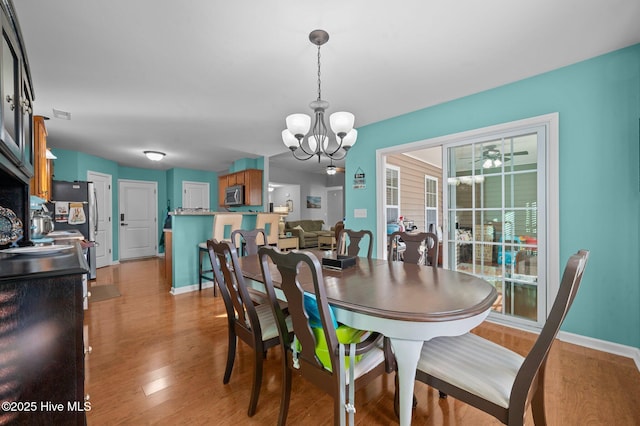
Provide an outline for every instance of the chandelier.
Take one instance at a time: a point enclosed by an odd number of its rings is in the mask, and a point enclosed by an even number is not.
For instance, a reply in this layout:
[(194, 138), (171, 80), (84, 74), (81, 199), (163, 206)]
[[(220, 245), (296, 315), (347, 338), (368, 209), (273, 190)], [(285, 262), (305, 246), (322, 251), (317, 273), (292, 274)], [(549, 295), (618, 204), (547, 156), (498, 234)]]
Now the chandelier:
[(345, 158), (349, 149), (355, 144), (357, 137), (357, 130), (353, 128), (355, 118), (353, 114), (348, 112), (336, 112), (330, 115), (329, 122), (331, 130), (335, 135), (335, 140), (329, 133), (324, 119), (325, 112), (329, 107), (329, 103), (321, 98), (321, 82), (320, 47), (328, 41), (329, 35), (325, 30), (313, 30), (309, 36), (309, 40), (318, 48), (317, 59), (317, 73), (318, 77), (317, 92), (317, 99), (308, 105), (314, 111), (315, 121), (311, 127), (311, 116), (302, 113), (292, 114), (286, 117), (286, 129), (282, 131), (283, 143), (291, 150), (294, 157), (299, 160), (307, 160), (317, 156), (319, 163), (322, 155), (324, 155), (332, 160), (340, 160)]

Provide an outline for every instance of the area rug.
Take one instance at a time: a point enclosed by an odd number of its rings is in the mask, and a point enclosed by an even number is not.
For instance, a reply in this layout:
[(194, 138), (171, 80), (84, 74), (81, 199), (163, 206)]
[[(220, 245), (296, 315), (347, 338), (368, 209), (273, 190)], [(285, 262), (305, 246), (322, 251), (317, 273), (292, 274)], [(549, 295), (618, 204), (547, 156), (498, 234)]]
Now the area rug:
[(110, 299), (118, 297), (121, 295), (118, 290), (116, 286), (112, 284), (105, 285), (99, 285), (90, 287), (88, 291), (92, 294), (89, 299), (90, 302), (96, 302)]

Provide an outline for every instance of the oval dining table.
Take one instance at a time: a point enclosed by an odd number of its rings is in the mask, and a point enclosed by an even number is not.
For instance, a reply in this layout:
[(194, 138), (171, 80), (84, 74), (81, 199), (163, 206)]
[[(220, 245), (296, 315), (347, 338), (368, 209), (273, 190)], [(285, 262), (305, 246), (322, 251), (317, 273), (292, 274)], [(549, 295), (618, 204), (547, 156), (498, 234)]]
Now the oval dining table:
[[(470, 274), (427, 266), (358, 257), (355, 265), (341, 270), (323, 268), (323, 275), (328, 301), (333, 308), (338, 321), (355, 328), (378, 332), (390, 338), (396, 360), (399, 383), (399, 413), (401, 425), (411, 425), (413, 397), (416, 368), (424, 341), (440, 336), (452, 336), (464, 334), (484, 321), (497, 297), (497, 290), (486, 281)], [(259, 282), (263, 282), (258, 256), (240, 257), (240, 265), (244, 276)], [(298, 279), (304, 290), (314, 291), (311, 275), (302, 270)], [(335, 258), (335, 252), (315, 250), (309, 250), (320, 259), (325, 256)], [(281, 278), (274, 264), (270, 268), (275, 287), (279, 285)]]

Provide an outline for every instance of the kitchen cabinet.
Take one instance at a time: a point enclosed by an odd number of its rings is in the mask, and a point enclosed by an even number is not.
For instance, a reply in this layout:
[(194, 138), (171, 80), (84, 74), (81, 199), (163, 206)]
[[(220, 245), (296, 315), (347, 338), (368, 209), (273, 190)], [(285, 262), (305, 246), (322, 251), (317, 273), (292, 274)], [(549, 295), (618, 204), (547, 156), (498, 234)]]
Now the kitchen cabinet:
[(0, 139), (2, 142), (2, 147), (6, 154), (12, 157), (16, 164), (20, 164), (22, 160), (22, 149), (19, 137), (20, 110), (19, 106), (20, 90), (20, 57), (17, 48), (18, 44), (13, 31), (4, 30), (11, 27), (9, 19), (3, 13), (2, 22), (1, 73), (0, 95), (1, 105), (0, 109), (2, 117), (2, 125), (0, 129)]
[(228, 185), (227, 183), (228, 183), (227, 175), (223, 175), (218, 177), (218, 205), (221, 206), (225, 206), (225, 190)]
[(242, 171), (237, 172), (226, 175), (219, 176), (218, 187), (218, 198), (220, 206), (225, 206), (225, 189), (230, 186), (237, 185), (244, 185), (244, 205), (251, 206), (262, 206), (262, 181), (263, 171), (258, 169), (247, 169)]
[(33, 120), (34, 158), (34, 174), (30, 184), (30, 193), (47, 200), (51, 200), (51, 187), (52, 171), (51, 160), (46, 158), (47, 150), (47, 132), (44, 117), (40, 116), (35, 116)]
[(254, 206), (258, 206), (262, 205), (262, 177), (263, 171), (256, 169), (248, 169), (244, 171), (244, 187), (245, 205)]
[(23, 239), (18, 241), (18, 245), (30, 245), (29, 183), (33, 173), (34, 160), (32, 122), (33, 105), (34, 95), (28, 62), (15, 9), (11, 0), (0, 0), (0, 26), (2, 30), (0, 38), (0, 206), (11, 209), (21, 221), (23, 225)]

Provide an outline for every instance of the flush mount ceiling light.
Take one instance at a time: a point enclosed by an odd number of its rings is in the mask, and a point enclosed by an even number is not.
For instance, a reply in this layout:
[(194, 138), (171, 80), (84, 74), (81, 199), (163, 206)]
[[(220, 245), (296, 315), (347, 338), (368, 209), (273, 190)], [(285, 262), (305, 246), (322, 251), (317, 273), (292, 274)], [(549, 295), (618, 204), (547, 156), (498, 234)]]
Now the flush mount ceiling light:
[(163, 159), (166, 154), (162, 152), (156, 151), (144, 151), (144, 153), (149, 160), (154, 161), (159, 161)]
[(318, 80), (317, 99), (308, 105), (314, 112), (315, 120), (311, 128), (311, 117), (306, 114), (293, 114), (286, 117), (286, 129), (282, 131), (283, 143), (291, 150), (294, 157), (299, 160), (308, 160), (317, 155), (319, 162), (322, 155), (338, 160), (342, 159), (346, 156), (349, 149), (355, 144), (357, 137), (357, 131), (353, 128), (355, 118), (353, 114), (348, 112), (336, 112), (330, 115), (329, 120), (330, 127), (335, 135), (335, 139), (330, 136), (324, 118), (325, 111), (329, 108), (329, 103), (321, 98), (321, 84), (320, 47), (328, 41), (329, 35), (325, 30), (314, 30), (309, 34), (309, 39), (317, 48), (317, 70)]

